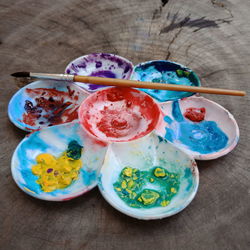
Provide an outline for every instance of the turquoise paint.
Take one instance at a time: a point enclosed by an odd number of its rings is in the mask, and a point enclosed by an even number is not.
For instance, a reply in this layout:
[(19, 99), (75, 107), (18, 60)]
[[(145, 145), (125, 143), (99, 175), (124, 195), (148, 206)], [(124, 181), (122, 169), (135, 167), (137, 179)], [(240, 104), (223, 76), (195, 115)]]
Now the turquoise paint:
[(188, 186), (186, 187), (186, 191), (189, 191), (193, 186), (193, 182), (192, 173), (191, 169), (187, 168), (186, 167), (184, 177), (188, 182)]
[(184, 118), (181, 112), (180, 108), (179, 103), (178, 101), (174, 101), (172, 105), (172, 115), (174, 119), (178, 122), (180, 122), (184, 121)]
[(91, 172), (82, 169), (81, 172), (82, 172), (82, 176), (84, 184), (87, 186), (91, 185), (97, 178), (96, 173), (96, 171), (89, 171)]
[[(142, 64), (135, 67), (135, 72), (133, 78), (135, 80), (152, 82), (159, 83), (166, 83), (178, 85), (196, 86), (200, 86), (200, 82), (196, 74), (190, 70), (172, 62), (166, 61), (153, 61), (148, 63)], [(147, 93), (159, 101), (162, 102), (170, 100), (176, 100), (185, 97), (193, 95), (194, 93), (187, 92), (171, 91), (161, 90), (155, 89), (139, 89)], [(183, 71), (183, 74), (178, 73)]]
[(174, 121), (168, 116), (165, 116), (164, 119), (168, 124), (170, 124)]
[[(166, 128), (165, 138), (173, 143), (176, 140), (180, 141), (183, 144), (187, 146), (190, 150), (198, 152), (202, 154), (206, 154), (218, 151), (222, 149), (227, 145), (228, 139), (227, 135), (218, 127), (216, 122), (212, 121), (206, 121), (204, 120), (200, 122), (194, 122), (184, 119), (180, 109), (179, 102), (175, 100), (172, 105), (172, 115), (176, 122), (169, 123), (170, 127)], [(165, 121), (169, 121), (166, 118)]]
[[(135, 208), (142, 208), (163, 207), (167, 206), (171, 202), (172, 198), (176, 195), (179, 190), (180, 182), (180, 175), (178, 174), (167, 171), (166, 169), (159, 166), (155, 166), (147, 171), (140, 171), (139, 169), (128, 167), (123, 168), (121, 172), (117, 181), (113, 185), (115, 191), (120, 198), (129, 206)], [(152, 188), (146, 188), (149, 183)]]

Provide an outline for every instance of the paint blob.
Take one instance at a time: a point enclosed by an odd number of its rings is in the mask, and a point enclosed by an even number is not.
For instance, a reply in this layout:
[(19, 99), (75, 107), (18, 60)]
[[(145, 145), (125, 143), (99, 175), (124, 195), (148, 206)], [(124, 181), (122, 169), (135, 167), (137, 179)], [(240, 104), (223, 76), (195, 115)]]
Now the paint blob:
[(54, 89), (44, 88), (40, 88), (32, 89), (28, 88), (25, 90), (28, 96), (34, 100), (26, 100), (24, 107), (25, 113), (23, 113), (23, 122), (28, 125), (33, 126), (45, 125), (50, 126), (68, 122), (75, 120), (78, 116), (78, 111), (79, 105), (75, 103), (78, 99), (77, 93), (69, 87), (67, 86), (68, 92), (61, 91)]
[(179, 189), (180, 182), (179, 179), (179, 175), (174, 173), (169, 172), (165, 169), (159, 166), (155, 166), (148, 171), (140, 171), (139, 169), (128, 167), (123, 168), (119, 176), (118, 181), (113, 184), (115, 190), (119, 197), (129, 206), (135, 208), (145, 208), (160, 207), (158, 206), (164, 207), (168, 205), (173, 197), (175, 196)]
[[(166, 83), (179, 85), (196, 86), (200, 86), (200, 82), (197, 76), (194, 72), (187, 68), (179, 64), (174, 63), (169, 61), (149, 61), (135, 66), (134, 73), (132, 77), (133, 80), (145, 81), (159, 83)], [(195, 94), (190, 92), (184, 92), (172, 91), (153, 89), (139, 89), (147, 93), (159, 101), (164, 102), (170, 100), (174, 100), (189, 96)]]
[(36, 159), (37, 164), (32, 166), (32, 173), (40, 178), (35, 182), (40, 185), (42, 190), (45, 192), (52, 192), (58, 189), (63, 189), (69, 186), (72, 182), (78, 178), (79, 172), (82, 165), (82, 161), (80, 160), (82, 147), (74, 140), (69, 143), (67, 151), (63, 153), (60, 157), (56, 158), (52, 154), (46, 153), (39, 154)]
[(204, 107), (200, 108), (195, 108), (189, 107), (191, 108), (187, 108), (184, 114), (185, 117), (190, 120), (194, 122), (199, 122), (203, 120), (204, 120), (205, 116), (206, 109)]
[(207, 154), (211, 153), (216, 152), (222, 149), (227, 146), (228, 140), (228, 136), (220, 129), (215, 121), (208, 121), (204, 120), (205, 114), (205, 109), (203, 108), (200, 109), (188, 108), (184, 114), (185, 117), (189, 119), (189, 120), (184, 119), (180, 109), (179, 102), (175, 100), (172, 105), (172, 116), (174, 119), (173, 121), (169, 116), (165, 116), (164, 119), (169, 125), (166, 130), (165, 138), (171, 142), (178, 141), (190, 149), (190, 150), (198, 152), (202, 154)]
[[(82, 75), (111, 78), (129, 79), (133, 69), (132, 63), (128, 60), (122, 57), (116, 55), (104, 53), (95, 53), (83, 56), (78, 58), (74, 60), (67, 66), (65, 71), (67, 74)], [(108, 86), (83, 83), (78, 83), (78, 85), (82, 87), (91, 92), (104, 88)]]
[(144, 136), (153, 130), (158, 121), (160, 114), (159, 106), (147, 95), (137, 90), (129, 88), (110, 88), (98, 92), (90, 96), (84, 101), (79, 110), (79, 116), (80, 122), (85, 129), (93, 135), (101, 139), (111, 141), (125, 141), (135, 139)]

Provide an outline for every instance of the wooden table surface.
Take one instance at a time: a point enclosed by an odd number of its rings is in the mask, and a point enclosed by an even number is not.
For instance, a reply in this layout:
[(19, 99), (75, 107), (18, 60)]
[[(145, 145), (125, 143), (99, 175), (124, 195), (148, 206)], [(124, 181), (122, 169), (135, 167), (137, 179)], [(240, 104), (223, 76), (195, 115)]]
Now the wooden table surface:
[(179, 214), (165, 219), (154, 221), (140, 221), (126, 216), (112, 208), (102, 197), (96, 188), (85, 195), (71, 201), (60, 203), (41, 201), (28, 196), (17, 187), (11, 177), (10, 164), (12, 153), (25, 134), (9, 122), (7, 115), (7, 105), (12, 95), (18, 90), (20, 84), (8, 75), (17, 71), (63, 72), (69, 61), (82, 55), (97, 52), (114, 53), (128, 58), (135, 64), (143, 61), (157, 59), (167, 59), (181, 63), (194, 70), (200, 78), (203, 86), (249, 90), (250, 68), (250, 0), (125, 0), (42, 0), (0, 0), (0, 20), (1, 118), (0, 140), (1, 145), (0, 192), (0, 249), (43, 249), (124, 249), (128, 250), (149, 249), (250, 249), (250, 209), (249, 164), (250, 160), (249, 135), (249, 96), (241, 97), (206, 95), (206, 97), (215, 101), (222, 105), (234, 115), (240, 128), (241, 137), (238, 145), (229, 155), (216, 160), (198, 162), (200, 174), (200, 185), (197, 195), (191, 204)]

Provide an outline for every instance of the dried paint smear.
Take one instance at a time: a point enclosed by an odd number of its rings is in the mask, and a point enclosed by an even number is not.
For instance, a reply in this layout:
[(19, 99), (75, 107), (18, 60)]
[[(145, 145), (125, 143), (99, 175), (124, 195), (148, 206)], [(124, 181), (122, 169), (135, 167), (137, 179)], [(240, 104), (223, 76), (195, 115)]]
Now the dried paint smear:
[(156, 166), (148, 171), (141, 171), (138, 169), (129, 167), (125, 167), (120, 173), (118, 181), (113, 184), (114, 189), (120, 198), (129, 206), (135, 208), (142, 208), (163, 207), (168, 205), (173, 197), (177, 194), (180, 184), (180, 177), (177, 173), (172, 173), (163, 168), (159, 166)]
[(113, 88), (101, 92), (97, 92), (97, 94), (87, 101), (80, 116), (80, 119), (84, 127), (93, 134), (99, 138), (115, 140), (129, 140), (138, 138), (150, 132), (154, 127), (158, 120), (159, 114), (159, 109), (149, 96), (140, 93), (139, 91), (125, 88), (123, 89)]
[(36, 157), (37, 164), (32, 167), (32, 173), (40, 178), (36, 182), (41, 185), (41, 189), (45, 192), (51, 192), (57, 189), (63, 189), (69, 186), (72, 182), (78, 178), (79, 172), (82, 165), (82, 161), (80, 160), (82, 151), (82, 147), (77, 143), (78, 142), (74, 140), (69, 143), (68, 148), (61, 156), (57, 158), (50, 154), (46, 153), (41, 154)]
[(26, 100), (24, 108), (26, 112), (23, 115), (23, 122), (28, 125), (33, 126), (50, 126), (59, 124), (73, 121), (73, 120), (77, 119), (78, 115), (77, 113), (79, 106), (76, 102), (78, 99), (78, 93), (75, 93), (75, 91), (70, 89), (70, 87), (67, 87), (68, 91), (67, 92), (61, 91), (55, 89), (43, 88), (29, 89), (28, 87), (25, 91), (33, 100)]
[(165, 116), (164, 119), (169, 125), (166, 130), (165, 138), (171, 142), (178, 141), (190, 149), (190, 150), (205, 154), (216, 152), (226, 147), (228, 141), (228, 137), (218, 126), (216, 122), (212, 121), (208, 121), (204, 120), (206, 112), (205, 108), (195, 108), (191, 107), (186, 109), (184, 116), (182, 115), (178, 101), (174, 101), (172, 105), (172, 115), (174, 120), (169, 117), (170, 116)]

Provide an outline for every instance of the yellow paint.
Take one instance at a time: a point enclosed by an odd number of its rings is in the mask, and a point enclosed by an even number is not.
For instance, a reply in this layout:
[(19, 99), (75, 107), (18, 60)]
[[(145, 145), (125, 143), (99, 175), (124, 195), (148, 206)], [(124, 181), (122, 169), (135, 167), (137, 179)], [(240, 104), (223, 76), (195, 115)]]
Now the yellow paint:
[(134, 185), (135, 184), (133, 180), (130, 180), (128, 183), (128, 188), (132, 188)]
[(57, 158), (50, 154), (46, 153), (41, 154), (36, 157), (37, 164), (32, 166), (32, 173), (40, 177), (36, 182), (41, 185), (42, 190), (45, 192), (51, 192), (57, 189), (61, 189), (65, 188), (71, 184), (75, 180), (78, 178), (80, 168), (81, 168), (82, 164), (81, 160), (76, 160), (69, 158), (65, 152), (61, 156)]
[(25, 187), (23, 188), (27, 191), (35, 194), (35, 192)]
[(121, 184), (121, 186), (124, 190), (127, 186), (127, 184), (125, 180), (123, 180)]
[(123, 170), (123, 174), (128, 177), (131, 177), (132, 175), (132, 168), (128, 168), (130, 167), (126, 168)]
[(142, 202), (143, 202), (144, 205), (149, 205), (154, 204), (159, 197), (160, 197), (159, 193), (156, 192), (152, 190), (144, 190), (141, 195), (139, 199), (138, 200)]
[(154, 171), (154, 175), (157, 177), (165, 177), (166, 175), (165, 170), (162, 168), (156, 168)]
[(166, 200), (164, 200), (161, 202), (161, 206), (163, 206), (163, 207), (168, 205), (170, 202)]
[(151, 183), (155, 181), (154, 180), (153, 178), (150, 178), (150, 181)]
[(177, 193), (176, 189), (172, 187), (170, 190), (172, 193)]

